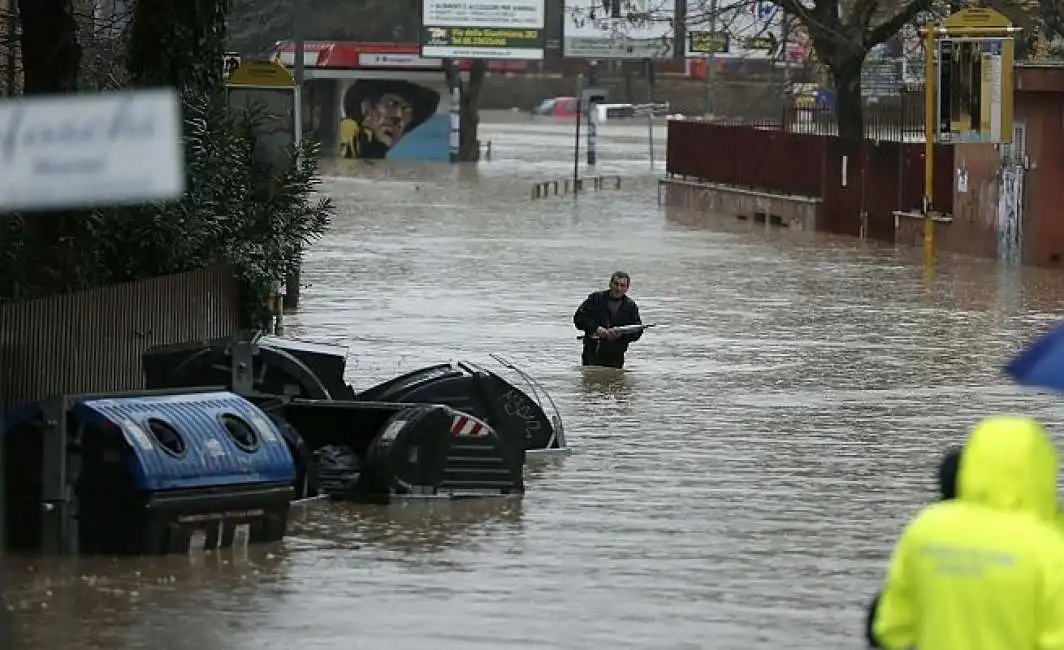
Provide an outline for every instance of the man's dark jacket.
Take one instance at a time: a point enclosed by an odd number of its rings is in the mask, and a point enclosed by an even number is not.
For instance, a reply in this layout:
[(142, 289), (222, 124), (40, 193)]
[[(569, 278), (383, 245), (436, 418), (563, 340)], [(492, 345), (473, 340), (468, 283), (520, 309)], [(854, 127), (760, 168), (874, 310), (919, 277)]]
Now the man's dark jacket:
[(583, 365), (592, 365), (622, 368), (624, 363), (624, 356), (629, 344), (642, 338), (642, 331), (624, 335), (614, 341), (593, 339), (591, 336), (599, 326), (607, 328), (642, 324), (637, 303), (627, 296), (622, 297), (615, 314), (611, 314), (608, 304), (611, 299), (609, 289), (591, 293), (576, 310), (573, 319), (575, 327), (584, 332), (582, 361)]

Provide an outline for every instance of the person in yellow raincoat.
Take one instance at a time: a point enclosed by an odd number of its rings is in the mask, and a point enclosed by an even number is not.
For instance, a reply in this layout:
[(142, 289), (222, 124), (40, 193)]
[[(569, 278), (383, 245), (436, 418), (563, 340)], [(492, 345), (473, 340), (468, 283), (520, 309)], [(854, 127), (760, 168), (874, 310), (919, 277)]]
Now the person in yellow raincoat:
[(890, 650), (977, 649), (981, 650), (1064, 649), (1064, 535), (1060, 528), (1056, 493), (1057, 458), (1051, 442), (1038, 423), (1025, 417), (996, 416), (983, 420), (970, 433), (960, 457), (956, 498), (928, 505), (904, 529), (892, 555), (886, 581), (872, 623), (872, 635), (880, 647)]

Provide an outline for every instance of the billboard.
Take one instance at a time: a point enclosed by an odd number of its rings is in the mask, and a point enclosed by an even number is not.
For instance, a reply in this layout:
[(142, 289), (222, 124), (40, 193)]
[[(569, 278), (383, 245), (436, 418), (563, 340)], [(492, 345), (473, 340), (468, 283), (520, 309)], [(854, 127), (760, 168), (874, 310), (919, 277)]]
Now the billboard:
[(460, 3), (449, 0), (422, 0), (421, 9), (422, 23), (419, 38), (422, 57), (539, 60), (544, 58), (545, 34), (545, 0), (510, 0), (504, 3), (493, 0), (466, 0)]
[(563, 0), (563, 56), (571, 58), (604, 59), (661, 59), (674, 57), (676, 3), (672, 0)]
[(783, 36), (784, 13), (777, 4), (768, 0), (749, 0), (739, 3), (722, 2), (724, 6), (713, 12), (708, 0), (688, 1), (685, 19), (686, 30), (685, 56), (689, 58), (707, 57), (712, 51), (717, 59), (777, 59), (781, 52)]

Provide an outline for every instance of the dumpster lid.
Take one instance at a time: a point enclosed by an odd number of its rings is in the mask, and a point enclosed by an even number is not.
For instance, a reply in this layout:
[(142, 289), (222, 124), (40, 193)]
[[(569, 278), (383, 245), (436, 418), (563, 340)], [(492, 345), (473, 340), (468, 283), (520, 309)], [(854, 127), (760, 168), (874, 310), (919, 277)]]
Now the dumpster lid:
[(348, 352), (348, 347), (339, 345), (311, 342), (294, 339), (283, 338), (271, 335), (261, 335), (256, 341), (257, 345), (284, 350), (295, 350), (330, 355), (340, 356), (346, 359)]

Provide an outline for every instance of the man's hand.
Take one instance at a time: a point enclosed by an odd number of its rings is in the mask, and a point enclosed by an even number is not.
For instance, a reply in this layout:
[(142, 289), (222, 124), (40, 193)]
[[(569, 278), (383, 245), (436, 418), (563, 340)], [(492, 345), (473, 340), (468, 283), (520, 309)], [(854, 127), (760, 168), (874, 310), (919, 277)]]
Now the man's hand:
[(613, 341), (620, 337), (620, 333), (615, 328), (611, 328), (607, 330), (607, 339)]
[(609, 330), (599, 325), (595, 331), (595, 336), (599, 338), (609, 338)]

